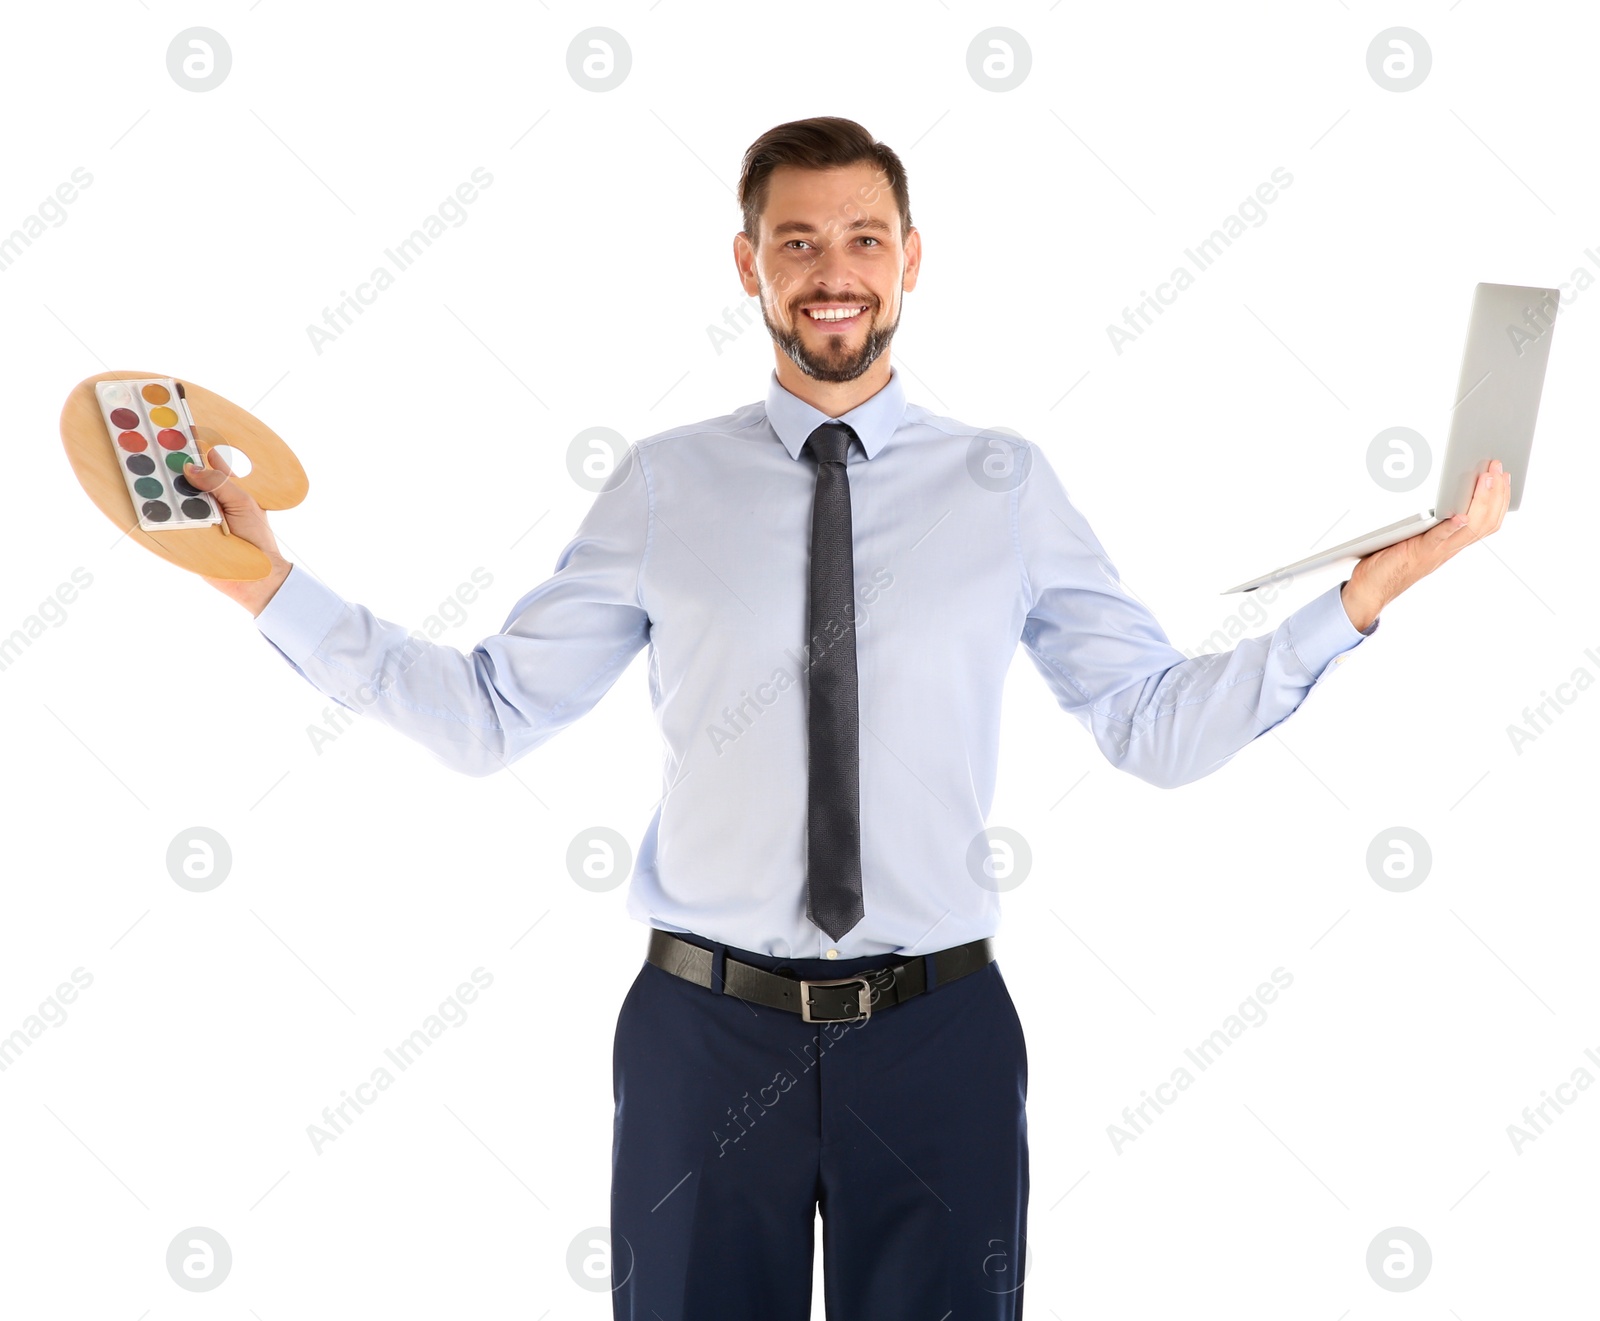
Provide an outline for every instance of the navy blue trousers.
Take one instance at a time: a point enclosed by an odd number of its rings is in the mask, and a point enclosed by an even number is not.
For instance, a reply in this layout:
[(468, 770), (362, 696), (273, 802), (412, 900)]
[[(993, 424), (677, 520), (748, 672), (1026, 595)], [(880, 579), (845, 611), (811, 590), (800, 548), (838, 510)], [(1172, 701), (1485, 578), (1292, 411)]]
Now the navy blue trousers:
[[(821, 1214), (827, 1321), (1020, 1321), (1029, 1179), (1026, 1125), (1027, 1058), (1022, 1028), (997, 962), (854, 1024), (810, 1024), (795, 1015), (699, 987), (644, 961), (619, 1010), (614, 1042), (614, 1123), (611, 1225), (614, 1316), (618, 1321), (810, 1321), (815, 1217)], [(786, 960), (684, 936), (717, 956), (712, 975), (720, 987), (722, 956), (807, 978), (831, 978), (903, 960), (891, 956)]]

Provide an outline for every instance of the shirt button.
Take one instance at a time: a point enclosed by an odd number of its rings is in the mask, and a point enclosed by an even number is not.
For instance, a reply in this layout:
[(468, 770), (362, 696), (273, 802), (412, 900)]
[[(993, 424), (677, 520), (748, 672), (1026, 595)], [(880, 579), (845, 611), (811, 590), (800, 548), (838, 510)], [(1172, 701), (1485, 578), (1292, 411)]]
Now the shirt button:
[(838, 952), (836, 948), (831, 948), (826, 951), (826, 957), (830, 959), (834, 959), (838, 957)]

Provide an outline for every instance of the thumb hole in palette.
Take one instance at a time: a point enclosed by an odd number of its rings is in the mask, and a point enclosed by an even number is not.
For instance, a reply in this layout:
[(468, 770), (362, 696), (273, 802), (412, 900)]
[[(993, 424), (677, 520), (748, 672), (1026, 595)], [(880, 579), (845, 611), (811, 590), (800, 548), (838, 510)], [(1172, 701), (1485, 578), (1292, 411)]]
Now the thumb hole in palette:
[(228, 465), (235, 477), (247, 477), (252, 469), (252, 464), (247, 454), (233, 445), (221, 443), (210, 446), (210, 451), (215, 451)]

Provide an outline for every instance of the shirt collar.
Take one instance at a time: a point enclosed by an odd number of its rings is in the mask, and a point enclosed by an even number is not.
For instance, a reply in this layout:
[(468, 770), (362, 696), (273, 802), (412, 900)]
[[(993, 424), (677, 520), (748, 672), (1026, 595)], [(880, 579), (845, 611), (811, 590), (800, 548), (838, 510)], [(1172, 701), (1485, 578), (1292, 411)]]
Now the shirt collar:
[(830, 419), (822, 412), (786, 389), (779, 381), (775, 368), (771, 374), (766, 402), (766, 412), (769, 422), (793, 458), (799, 458), (812, 432), (826, 420), (839, 420), (851, 425), (869, 461), (877, 454), (901, 424), (906, 410), (905, 394), (898, 367), (891, 363), (889, 381), (873, 396), (837, 419)]

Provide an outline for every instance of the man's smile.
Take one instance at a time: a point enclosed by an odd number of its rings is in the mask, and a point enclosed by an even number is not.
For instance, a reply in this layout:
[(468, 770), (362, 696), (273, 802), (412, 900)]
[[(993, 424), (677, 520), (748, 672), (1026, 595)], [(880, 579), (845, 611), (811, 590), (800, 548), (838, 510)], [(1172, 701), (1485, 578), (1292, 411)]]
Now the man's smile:
[(803, 315), (814, 324), (832, 329), (846, 329), (855, 323), (867, 309), (867, 305), (863, 303), (837, 302), (808, 305), (801, 309)]

